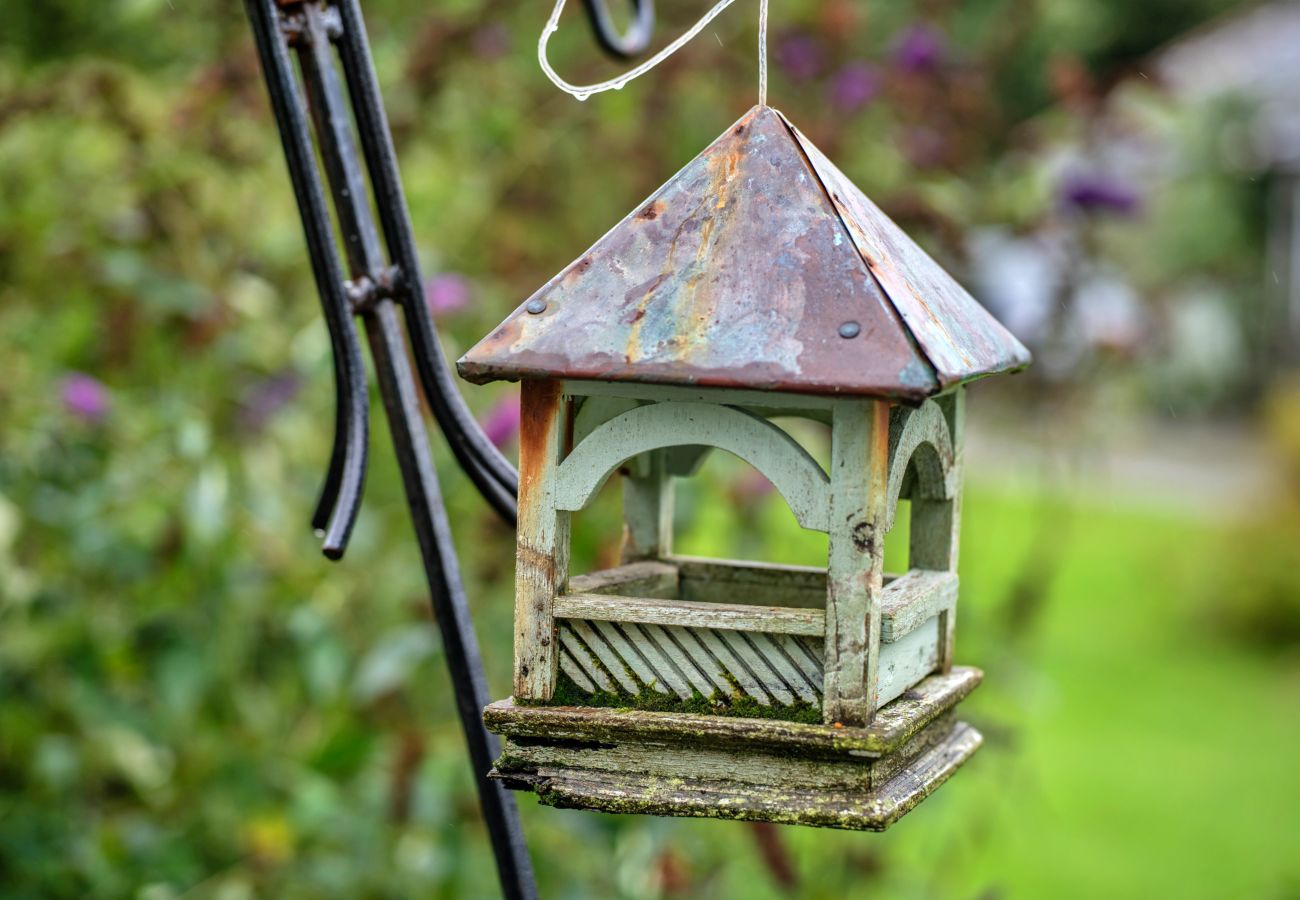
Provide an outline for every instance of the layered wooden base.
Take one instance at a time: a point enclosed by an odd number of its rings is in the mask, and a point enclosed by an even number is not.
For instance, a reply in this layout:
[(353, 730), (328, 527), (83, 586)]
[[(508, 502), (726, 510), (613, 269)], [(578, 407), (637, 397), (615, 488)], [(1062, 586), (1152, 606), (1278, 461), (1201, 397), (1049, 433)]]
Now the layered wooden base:
[(508, 699), (489, 705), (483, 715), (489, 728), (507, 739), (491, 776), (513, 788), (534, 790), (545, 805), (620, 813), (726, 818), (862, 830), (884, 830), (932, 792), (975, 752), (983, 739), (975, 729), (955, 717), (954, 707), (979, 684), (982, 674), (974, 668), (956, 668), (949, 674), (931, 676), (880, 710), (869, 728), (847, 728), (782, 721), (583, 707), (521, 706)]

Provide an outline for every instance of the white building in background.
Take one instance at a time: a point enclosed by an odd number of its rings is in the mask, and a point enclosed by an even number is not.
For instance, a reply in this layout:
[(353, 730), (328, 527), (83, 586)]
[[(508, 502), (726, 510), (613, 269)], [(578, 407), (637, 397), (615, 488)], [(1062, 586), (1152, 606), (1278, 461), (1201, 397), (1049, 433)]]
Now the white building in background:
[(1239, 96), (1255, 111), (1249, 132), (1233, 141), (1244, 174), (1269, 176), (1270, 210), (1265, 284), (1276, 303), (1275, 313), (1285, 339), (1277, 348), (1292, 361), (1300, 360), (1300, 2), (1272, 2), (1212, 23), (1176, 42), (1155, 58), (1156, 74), (1172, 96), (1191, 104)]

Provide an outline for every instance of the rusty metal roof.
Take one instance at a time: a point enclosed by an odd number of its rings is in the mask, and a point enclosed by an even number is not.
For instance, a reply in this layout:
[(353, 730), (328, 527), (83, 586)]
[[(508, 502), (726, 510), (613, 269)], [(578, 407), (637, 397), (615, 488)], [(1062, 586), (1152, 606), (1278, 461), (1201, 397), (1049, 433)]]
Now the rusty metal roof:
[(462, 376), (473, 382), (534, 377), (626, 381), (885, 397), (915, 402), (954, 384), (1027, 365), (1028, 351), (829, 162), (782, 114), (768, 107), (755, 107), (588, 251), (539, 290), (457, 363)]

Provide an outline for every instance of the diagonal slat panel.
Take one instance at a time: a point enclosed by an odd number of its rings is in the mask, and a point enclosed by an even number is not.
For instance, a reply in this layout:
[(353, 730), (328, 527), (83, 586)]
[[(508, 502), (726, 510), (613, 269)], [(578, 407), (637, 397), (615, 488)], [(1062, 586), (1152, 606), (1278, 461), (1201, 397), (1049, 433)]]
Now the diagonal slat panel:
[(598, 690), (595, 684), (567, 650), (561, 649), (559, 656), (559, 665), (561, 670), (582, 690), (588, 693), (594, 693)]
[(627, 665), (617, 651), (600, 635), (596, 632), (591, 623), (579, 620), (572, 620), (573, 629), (613, 678), (617, 681), (620, 688), (627, 693), (634, 696), (640, 692), (640, 686), (633, 677)]
[(720, 635), (753, 678), (757, 682), (779, 703), (790, 705), (795, 702), (795, 695), (785, 683), (781, 675), (765, 657), (754, 648), (748, 634), (737, 632), (722, 632)]
[(820, 707), (823, 675), (818, 639), (795, 635), (598, 620), (569, 619), (559, 622), (561, 670), (579, 691), (615, 693), (633, 700), (647, 689), (685, 702), (697, 699), (697, 694), (715, 700), (720, 711), (743, 697), (764, 706), (797, 707), (803, 704)]
[(674, 656), (682, 660), (684, 671), (689, 664), (690, 669), (687, 673), (697, 690), (705, 696), (710, 696), (716, 691), (728, 694), (734, 689), (721, 673), (721, 669), (692, 630), (676, 626), (662, 626), (663, 633), (672, 643), (677, 652)]
[(777, 674), (783, 684), (791, 690), (801, 701), (815, 704), (818, 700), (818, 692), (801, 671), (789, 658), (773, 636), (760, 633), (742, 635), (749, 643), (754, 652)]
[(820, 702), (824, 678), (823, 669), (807, 650), (795, 637), (788, 635), (770, 635), (771, 640), (778, 646), (784, 657), (816, 694), (816, 702)]
[(621, 628), (652, 670), (658, 677), (658, 682), (683, 700), (688, 700), (694, 695), (692, 686), (684, 675), (673, 662), (660, 649), (648, 632), (657, 626), (622, 623)]
[(626, 668), (630, 668), (635, 678), (643, 687), (647, 687), (660, 693), (669, 693), (663, 678), (647, 661), (635, 645), (635, 640), (624, 633), (621, 625), (604, 621), (595, 621), (590, 624), (609, 645), (623, 662)]
[(810, 672), (815, 674), (820, 681), (824, 680), (824, 649), (823, 642), (799, 637), (791, 639), (790, 646), (798, 649), (803, 653), (801, 661), (807, 663)]
[(561, 658), (562, 669), (582, 687), (581, 683), (563, 665), (564, 657), (568, 657), (575, 668), (579, 670), (594, 686), (593, 691), (597, 689), (612, 693), (617, 692), (618, 688), (601, 666), (597, 665), (591, 657), (591, 652), (579, 639), (574, 632), (571, 623), (564, 622), (559, 625), (559, 637), (562, 651)]
[(730, 675), (729, 681), (743, 693), (764, 705), (772, 705), (772, 699), (761, 683), (737, 657), (722, 637), (722, 632), (705, 629), (692, 629), (692, 633), (698, 638), (711, 657), (715, 666), (720, 665), (722, 671)]

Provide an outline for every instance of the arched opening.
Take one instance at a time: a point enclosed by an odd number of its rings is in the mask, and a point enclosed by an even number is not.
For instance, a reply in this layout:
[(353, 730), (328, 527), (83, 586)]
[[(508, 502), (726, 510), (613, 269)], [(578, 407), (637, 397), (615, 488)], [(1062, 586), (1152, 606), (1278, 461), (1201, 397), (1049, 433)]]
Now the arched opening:
[(762, 417), (735, 407), (689, 402), (665, 402), (635, 407), (608, 420), (586, 435), (559, 466), (554, 493), (555, 508), (572, 511), (582, 510), (611, 475), (620, 468), (648, 458), (658, 467), (644, 477), (659, 477), (673, 458), (664, 451), (703, 446), (726, 450), (754, 466), (776, 487), (804, 528), (828, 531), (829, 479), (822, 467), (794, 438)]
[[(804, 528), (779, 492), (761, 470), (728, 452), (709, 452), (691, 475), (675, 478), (674, 493), (676, 503), (674, 553), (685, 555), (723, 559), (763, 561), (780, 564), (826, 567), (828, 540), (827, 533)], [(829, 466), (829, 428), (823, 424), (805, 419), (781, 418), (768, 421), (786, 432), (826, 470)]]
[[(887, 558), (886, 571), (902, 573), (913, 569), (946, 570), (950, 567), (953, 536), (954, 497), (949, 484), (950, 466), (946, 465), (940, 449), (928, 441), (918, 444), (904, 473), (890, 533), (894, 538), (896, 552), (905, 547), (905, 556), (900, 553), (895, 557), (902, 567), (895, 569), (891, 567)], [(887, 535), (886, 552), (890, 549)]]
[[(824, 609), (830, 477), (809, 448), (828, 458), (829, 436), (823, 423), (787, 416), (779, 424), (741, 408), (689, 402), (666, 402), (643, 405), (608, 406), (579, 426), (575, 445), (556, 472), (555, 508), (579, 514), (570, 520), (575, 570), (593, 573), (572, 580), (571, 590), (696, 602)], [(582, 558), (609, 566), (609, 543), (597, 536), (595, 553), (586, 520), (608, 521), (609, 484), (620, 484), (622, 495), (622, 572), (602, 572), (582, 567)], [(672, 574), (641, 577), (654, 569), (636, 562), (669, 564)], [(781, 583), (769, 585), (774, 571)]]
[[(821, 721), (826, 586), (824, 533), (807, 531), (775, 487), (760, 491), (750, 511), (783, 520), (784, 534), (805, 534), (820, 544), (814, 566), (782, 566), (771, 561), (782, 554), (756, 549), (764, 562), (739, 562), (731, 558), (743, 544), (729, 522), (716, 521), (717, 512), (736, 513), (736, 486), (766, 477), (753, 460), (773, 461), (750, 441), (738, 454), (734, 444), (721, 453), (703, 453), (695, 443), (660, 446), (627, 459), (614, 470), (623, 474), (587, 496), (590, 474), (564, 502), (575, 505), (586, 496), (588, 502), (570, 518), (575, 560), (582, 552), (588, 515), (606, 519), (614, 492), (620, 487), (625, 518), (663, 512), (658, 526), (674, 533), (670, 552), (649, 553), (616, 566), (570, 578), (567, 592), (555, 598), (557, 649), (556, 699), (563, 705), (608, 705), (726, 715), (776, 717), (811, 723)], [(752, 434), (784, 449), (794, 442), (791, 436), (765, 423)], [(621, 454), (627, 445), (615, 442), (600, 465)], [(638, 523), (628, 521), (624, 539), (625, 550)], [(648, 496), (664, 506), (658, 511)]]
[(910, 538), (911, 502), (909, 497), (900, 497), (896, 505), (891, 527), (886, 535), (884, 545), (884, 569), (886, 577), (899, 575), (908, 571), (911, 567)]

